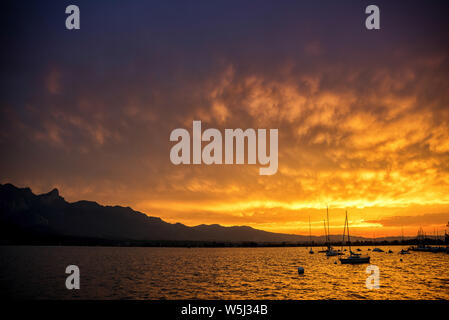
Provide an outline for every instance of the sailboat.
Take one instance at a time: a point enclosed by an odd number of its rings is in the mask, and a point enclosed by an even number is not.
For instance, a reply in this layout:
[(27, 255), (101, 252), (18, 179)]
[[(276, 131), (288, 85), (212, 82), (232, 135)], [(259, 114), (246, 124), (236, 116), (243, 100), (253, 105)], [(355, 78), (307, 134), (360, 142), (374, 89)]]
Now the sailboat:
[[(377, 247), (376, 247), (371, 251), (374, 252), (383, 252), (385, 251)], [(375, 236), (373, 233), (373, 244), (375, 241)]]
[(311, 233), (311, 228), (310, 215), (309, 217), (309, 241), (310, 247), (309, 254), (314, 254), (313, 247), (312, 249)]
[[(446, 253), (449, 253), (449, 234), (446, 233), (446, 230), (444, 230), (444, 242), (446, 245)], [(447, 224), (447, 227), (449, 227), (449, 221)]]
[[(323, 221), (325, 234), (325, 238), (326, 240), (325, 244), (327, 247), (328, 240), (326, 228), (326, 223), (324, 219)], [(327, 249), (323, 249), (325, 250), (320, 250), (317, 252), (321, 253), (325, 253), (329, 250)]]
[[(372, 249), (372, 252), (383, 252), (385, 251), (379, 248), (376, 247)], [(373, 231), (373, 236), (372, 241), (373, 245), (375, 245), (376, 239), (375, 234)]]
[[(403, 226), (401, 229), (401, 245), (403, 245), (404, 241), (404, 239)], [(399, 252), (399, 254), (410, 254), (409, 250), (401, 249)]]
[(325, 252), (327, 257), (331, 256), (335, 256), (340, 255), (342, 254), (340, 253), (333, 249), (333, 248), (331, 245), (330, 237), (329, 222), (329, 218), (328, 205), (327, 208), (327, 231), (326, 228), (326, 222), (324, 222), (324, 226), (326, 234), (326, 241), (327, 249)]
[(352, 252), (351, 247), (349, 231), (349, 223), (347, 214), (347, 210), (346, 213), (345, 224), (344, 228), (342, 245), (344, 245), (345, 239), (346, 229), (347, 231), (347, 241), (349, 249), (350, 254), (349, 257), (340, 257), (339, 259), (342, 265), (343, 264), (359, 264), (370, 263), (370, 257), (368, 256), (361, 256), (361, 254), (356, 253)]
[(431, 251), (431, 247), (426, 244), (427, 238), (425, 233), (424, 232), (422, 227), (420, 227), (418, 231), (417, 240), (418, 242), (417, 246), (414, 246), (409, 249), (412, 251), (418, 251), (425, 252), (429, 252)]

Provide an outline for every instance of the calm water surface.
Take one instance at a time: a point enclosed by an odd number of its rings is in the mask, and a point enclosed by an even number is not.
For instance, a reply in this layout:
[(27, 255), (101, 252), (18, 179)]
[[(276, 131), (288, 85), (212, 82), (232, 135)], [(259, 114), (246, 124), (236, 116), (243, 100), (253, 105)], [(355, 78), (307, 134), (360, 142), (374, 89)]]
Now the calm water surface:
[[(306, 248), (137, 248), (111, 247), (33, 247), (9, 246), (0, 248), (0, 285), (1, 295), (21, 299), (176, 299), (364, 299), (449, 299), (449, 255), (442, 253), (413, 253), (409, 255), (398, 255), (399, 247), (391, 247), (394, 254), (367, 252), (367, 248), (361, 247), (362, 251), (371, 255), (371, 263), (380, 268), (380, 290), (369, 290), (365, 288), (367, 264), (358, 266), (335, 264), (336, 258), (327, 258), (321, 253), (309, 254)], [(65, 286), (65, 267), (71, 264), (79, 265), (81, 276), (81, 290), (67, 290)], [(305, 275), (298, 275), (297, 266), (305, 267)], [(387, 251), (390, 247), (381, 247)]]

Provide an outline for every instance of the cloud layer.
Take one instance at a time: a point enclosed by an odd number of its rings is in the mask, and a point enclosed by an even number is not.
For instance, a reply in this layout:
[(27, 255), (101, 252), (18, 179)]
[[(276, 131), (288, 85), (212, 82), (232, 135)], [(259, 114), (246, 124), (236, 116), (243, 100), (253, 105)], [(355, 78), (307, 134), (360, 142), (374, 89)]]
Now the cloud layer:
[[(381, 32), (369, 32), (364, 29), (363, 5), (305, 2), (300, 4), (227, 2), (212, 4), (128, 4), (121, 7), (114, 3), (104, 6), (81, 2), (82, 28), (77, 34), (62, 29), (59, 5), (49, 3), (21, 14), (24, 20), (6, 22), (8, 29), (17, 32), (16, 37), (5, 37), (6, 50), (0, 114), (1, 181), (30, 186), (37, 192), (44, 192), (57, 185), (68, 200), (93, 199), (106, 204), (130, 205), (149, 214), (191, 225), (203, 223), (246, 224), (273, 231), (300, 232), (307, 230), (308, 215), (312, 216), (314, 231), (319, 234), (326, 204), (332, 205), (336, 228), (343, 224), (344, 209), (349, 208), (353, 225), (361, 232), (396, 232), (400, 223), (441, 228), (449, 206), (449, 78), (448, 22), (441, 13), (448, 6), (443, 2), (432, 2), (425, 7), (411, 1), (406, 12), (390, 2), (380, 3), (383, 14)], [(275, 176), (259, 177), (258, 166), (174, 166), (169, 160), (169, 133), (176, 128), (191, 128), (193, 120), (201, 120), (204, 128), (279, 128), (279, 170)], [(35, 24), (41, 17), (47, 17), (47, 24)], [(10, 11), (17, 14), (21, 9), (13, 6)]]

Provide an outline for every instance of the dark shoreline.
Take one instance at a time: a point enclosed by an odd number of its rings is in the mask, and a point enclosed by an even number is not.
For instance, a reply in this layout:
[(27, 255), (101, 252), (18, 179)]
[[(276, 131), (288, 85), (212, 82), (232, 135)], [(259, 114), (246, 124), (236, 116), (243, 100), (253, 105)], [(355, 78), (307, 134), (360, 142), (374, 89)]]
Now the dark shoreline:
[[(291, 242), (255, 242), (249, 241), (233, 242), (211, 241), (171, 241), (167, 240), (153, 241), (119, 240), (94, 239), (78, 238), (65, 238), (18, 239), (10, 240), (4, 239), (0, 240), (0, 246), (86, 246), (93, 247), (97, 246), (106, 247), (167, 247), (190, 248), (255, 248), (278, 247), (306, 247), (321, 248), (326, 245), (323, 243), (315, 243), (311, 245), (307, 243)], [(419, 244), (417, 240), (412, 240), (403, 242), (397, 241), (358, 241), (351, 243), (351, 246), (356, 247), (391, 246), (410, 246)], [(426, 244), (445, 246), (443, 241), (438, 242), (429, 240)], [(332, 246), (339, 248), (343, 245), (341, 242), (333, 242)]]

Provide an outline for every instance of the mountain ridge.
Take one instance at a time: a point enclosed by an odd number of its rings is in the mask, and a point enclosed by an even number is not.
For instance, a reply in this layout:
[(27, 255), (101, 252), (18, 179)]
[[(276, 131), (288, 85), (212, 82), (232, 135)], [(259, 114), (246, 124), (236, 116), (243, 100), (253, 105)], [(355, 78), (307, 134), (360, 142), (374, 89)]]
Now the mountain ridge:
[[(180, 223), (169, 223), (158, 217), (147, 215), (130, 207), (116, 206), (104, 206), (94, 201), (84, 200), (68, 202), (61, 196), (58, 189), (54, 188), (50, 192), (38, 195), (34, 194), (29, 187), (19, 188), (9, 183), (0, 185), (0, 240), (16, 240), (22, 236), (53, 236), (111, 240), (118, 241), (192, 241), (215, 242), (244, 242), (275, 243), (284, 242), (309, 244), (310, 236), (268, 232), (248, 226), (231, 226), (227, 227), (216, 224), (202, 224), (190, 227)], [(311, 236), (312, 242), (319, 244), (325, 241), (324, 236)], [(341, 235), (331, 235), (331, 241), (341, 241)], [(371, 239), (353, 236), (353, 241), (366, 241)], [(400, 237), (388, 237), (383, 240), (398, 240)]]
[(100, 238), (116, 240), (141, 240), (148, 241), (152, 240), (201, 241), (226, 241), (230, 242), (251, 241), (261, 242), (304, 241), (306, 236), (267, 232), (247, 226), (238, 226), (226, 227), (216, 224), (207, 225), (203, 224), (197, 226), (189, 227), (181, 223), (172, 224), (164, 221), (160, 218), (147, 215), (129, 207), (115, 206), (103, 206), (94, 201), (82, 200), (74, 202), (67, 202), (59, 193), (58, 189), (54, 189), (47, 193), (35, 195), (30, 188), (20, 188), (8, 183), (0, 186), (0, 223), (5, 230), (7, 226), (14, 226), (24, 230), (39, 230), (44, 233), (81, 237)]

